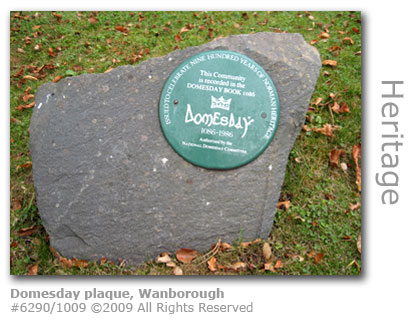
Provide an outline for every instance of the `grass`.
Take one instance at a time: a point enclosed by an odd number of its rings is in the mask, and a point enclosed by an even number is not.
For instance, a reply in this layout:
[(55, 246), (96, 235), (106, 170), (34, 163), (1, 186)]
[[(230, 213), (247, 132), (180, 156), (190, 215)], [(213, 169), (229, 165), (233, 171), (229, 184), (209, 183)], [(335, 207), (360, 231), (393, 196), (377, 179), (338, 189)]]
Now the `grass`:
[[(39, 86), (60, 76), (64, 77), (103, 71), (122, 65), (133, 64), (180, 49), (205, 43), (215, 38), (236, 34), (266, 31), (301, 33), (307, 42), (318, 40), (314, 45), (320, 52), (321, 60), (336, 60), (336, 67), (323, 66), (306, 120), (306, 128), (322, 128), (326, 123), (335, 126), (334, 137), (328, 137), (318, 132), (302, 130), (290, 155), (281, 196), (281, 201), (290, 201), (290, 207), (278, 209), (273, 229), (269, 239), (248, 244), (236, 243), (229, 249), (221, 250), (214, 255), (219, 266), (216, 272), (210, 271), (206, 262), (210, 255), (200, 254), (192, 263), (182, 264), (173, 257), (173, 261), (187, 274), (204, 274), (337, 275), (360, 274), (361, 258), (356, 245), (361, 229), (361, 208), (350, 210), (350, 204), (360, 203), (360, 191), (355, 181), (355, 166), (352, 155), (352, 146), (360, 144), (361, 136), (361, 30), (360, 12), (109, 12), (10, 12), (10, 236), (10, 273), (14, 275), (29, 274), (52, 274), (115, 275), (119, 274), (160, 275), (172, 274), (175, 269), (150, 260), (138, 268), (127, 267), (125, 262), (109, 261), (73, 263), (53, 253), (37, 209), (28, 149), (31, 108), (19, 109), (33, 101), (29, 94), (34, 94)], [(335, 148), (344, 149), (345, 153), (339, 160), (347, 165), (345, 172), (339, 167), (329, 166), (329, 153)], [(272, 249), (271, 264), (277, 267), (266, 271), (262, 248), (265, 241)], [(347, 104), (350, 112), (336, 113), (331, 110), (334, 102)], [(237, 262), (244, 262), (244, 268), (231, 268)], [(323, 99), (318, 105), (314, 104), (318, 97)], [(27, 78), (30, 74), (38, 79)]]

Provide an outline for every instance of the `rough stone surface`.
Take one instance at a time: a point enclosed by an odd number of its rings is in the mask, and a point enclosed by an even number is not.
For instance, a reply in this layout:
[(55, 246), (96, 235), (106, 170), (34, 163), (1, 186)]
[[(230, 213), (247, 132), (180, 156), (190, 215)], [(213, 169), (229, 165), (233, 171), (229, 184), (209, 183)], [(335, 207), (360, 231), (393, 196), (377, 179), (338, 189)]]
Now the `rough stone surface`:
[[(106, 74), (91, 74), (66, 78), (57, 83), (46, 83), (38, 89), (30, 127), (30, 147), (38, 206), (42, 221), (50, 237), (51, 245), (64, 256), (82, 259), (97, 259), (104, 257), (115, 261), (120, 257), (133, 266), (166, 251), (174, 251), (182, 247), (207, 251), (220, 237), (223, 241), (232, 242), (240, 238), (244, 240), (267, 237), (271, 230), (289, 153), (305, 118), (306, 111), (318, 77), (321, 64), (317, 50), (305, 42), (300, 34), (257, 33), (252, 35), (239, 35), (216, 40), (203, 45), (173, 52), (165, 56), (148, 60), (136, 66), (121, 66)], [(252, 58), (264, 68), (274, 81), (280, 100), (280, 120), (273, 141), (263, 154), (251, 163), (237, 169), (222, 171), (199, 168), (185, 161), (169, 146), (162, 133), (158, 117), (158, 105), (162, 88), (169, 75), (179, 64), (192, 55), (213, 49), (237, 51)]]

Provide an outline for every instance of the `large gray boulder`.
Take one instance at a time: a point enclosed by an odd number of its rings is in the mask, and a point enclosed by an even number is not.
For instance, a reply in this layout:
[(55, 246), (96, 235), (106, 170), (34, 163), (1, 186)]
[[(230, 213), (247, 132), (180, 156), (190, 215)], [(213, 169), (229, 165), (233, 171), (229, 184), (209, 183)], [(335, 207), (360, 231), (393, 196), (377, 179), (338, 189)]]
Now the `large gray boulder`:
[[(38, 89), (30, 127), (30, 147), (39, 212), (44, 226), (50, 236), (51, 245), (65, 257), (92, 260), (104, 257), (112, 260), (125, 259), (130, 265), (136, 265), (165, 251), (173, 251), (183, 247), (205, 251), (220, 238), (227, 242), (267, 237), (270, 233), (290, 151), (304, 121), (310, 98), (313, 92), (321, 64), (317, 50), (305, 42), (300, 34), (255, 33), (219, 39), (203, 45), (175, 51), (163, 57), (153, 58), (134, 66), (121, 66), (106, 74), (90, 74), (66, 78), (57, 83), (46, 83)], [(226, 170), (210, 170), (194, 166), (180, 157), (163, 137), (158, 117), (158, 104), (165, 81), (179, 64), (192, 55), (212, 49), (231, 50), (247, 55), (263, 67), (273, 80), (280, 98), (280, 113), (279, 124), (273, 140), (264, 153), (248, 164), (236, 169)]]

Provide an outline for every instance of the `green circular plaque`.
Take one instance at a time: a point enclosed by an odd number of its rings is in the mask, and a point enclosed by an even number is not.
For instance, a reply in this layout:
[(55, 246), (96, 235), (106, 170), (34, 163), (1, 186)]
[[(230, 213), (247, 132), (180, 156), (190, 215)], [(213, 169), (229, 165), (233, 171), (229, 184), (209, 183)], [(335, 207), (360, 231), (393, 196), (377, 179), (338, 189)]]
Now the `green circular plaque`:
[(200, 53), (186, 60), (176, 68), (167, 81), (162, 92), (159, 109), (159, 114), (162, 130), (167, 140), (174, 150), (189, 162), (199, 166), (211, 169), (228, 169), (241, 166), (253, 160), (265, 150), (273, 138), (279, 120), (279, 101), (276, 89), (271, 78), (260, 65), (245, 55), (231, 51), (214, 50)]

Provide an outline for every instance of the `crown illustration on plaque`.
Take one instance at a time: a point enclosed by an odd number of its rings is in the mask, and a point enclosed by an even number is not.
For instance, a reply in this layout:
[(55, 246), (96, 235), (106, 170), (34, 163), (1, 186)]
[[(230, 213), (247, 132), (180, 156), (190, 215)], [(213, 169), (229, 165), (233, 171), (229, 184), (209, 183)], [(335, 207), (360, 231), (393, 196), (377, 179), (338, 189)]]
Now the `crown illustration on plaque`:
[(222, 97), (221, 97), (218, 99), (214, 98), (216, 97), (211, 96), (211, 104), (210, 108), (212, 109), (216, 108), (225, 110), (229, 111), (230, 108), (231, 98), (227, 100), (226, 100)]

